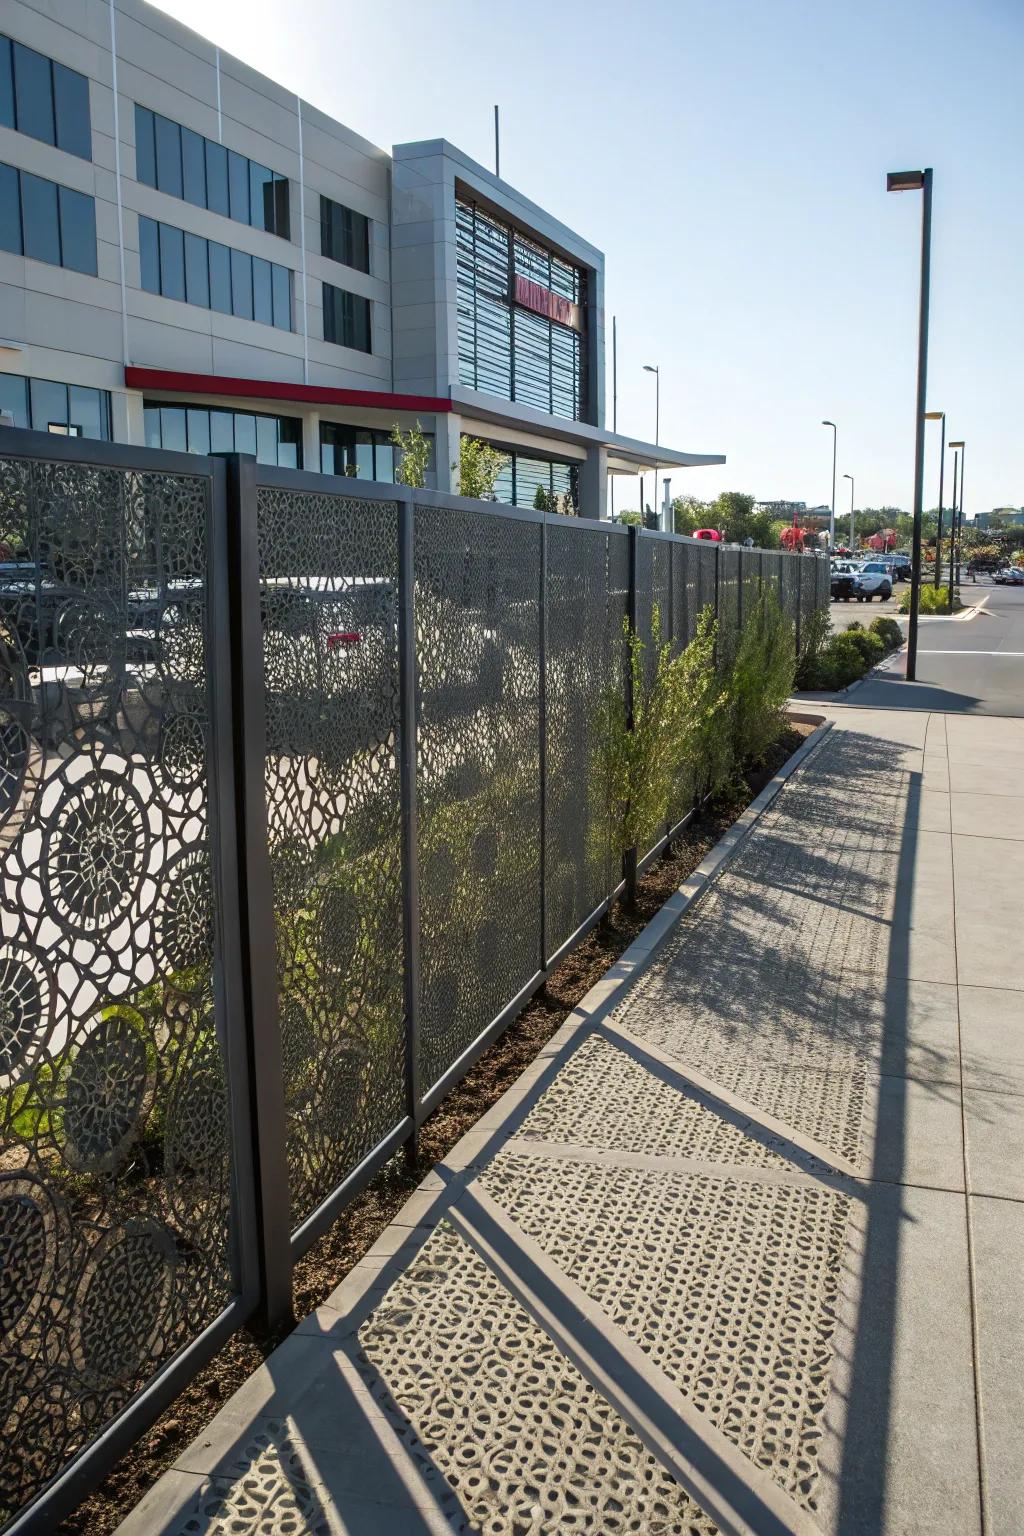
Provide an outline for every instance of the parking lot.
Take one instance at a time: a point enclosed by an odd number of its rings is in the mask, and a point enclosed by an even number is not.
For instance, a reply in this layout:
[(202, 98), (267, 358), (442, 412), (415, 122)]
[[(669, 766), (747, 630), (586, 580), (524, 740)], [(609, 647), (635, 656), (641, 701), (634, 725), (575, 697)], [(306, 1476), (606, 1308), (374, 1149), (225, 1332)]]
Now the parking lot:
[(856, 620), (866, 627), (874, 617), (881, 615), (899, 617), (898, 610), (900, 597), (910, 584), (899, 582), (896, 587), (892, 596), (884, 600), (872, 598), (870, 602), (861, 602), (856, 599), (849, 601), (834, 601), (830, 604), (832, 627), (834, 631), (844, 630)]

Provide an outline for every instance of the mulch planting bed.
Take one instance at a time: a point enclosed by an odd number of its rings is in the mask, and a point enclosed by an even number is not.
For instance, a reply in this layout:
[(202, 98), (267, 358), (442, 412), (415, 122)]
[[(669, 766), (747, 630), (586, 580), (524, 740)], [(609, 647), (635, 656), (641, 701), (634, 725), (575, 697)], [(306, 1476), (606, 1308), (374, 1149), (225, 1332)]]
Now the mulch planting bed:
[[(430, 1117), (421, 1130), (419, 1163), (411, 1170), (400, 1155), (386, 1166), (294, 1267), (294, 1310), (300, 1319), (322, 1303), (388, 1225), (431, 1167), (445, 1155), (526, 1069), (589, 989), (610, 967), (815, 727), (803, 721), (792, 723), (735, 795), (700, 810), (669, 850), (639, 881), (637, 910), (629, 913), (620, 903), (561, 964), (513, 1022)], [(272, 1337), (258, 1336), (243, 1328), (228, 1342), (83, 1504), (57, 1528), (57, 1536), (108, 1536), (151, 1487), (278, 1344), (288, 1329)]]

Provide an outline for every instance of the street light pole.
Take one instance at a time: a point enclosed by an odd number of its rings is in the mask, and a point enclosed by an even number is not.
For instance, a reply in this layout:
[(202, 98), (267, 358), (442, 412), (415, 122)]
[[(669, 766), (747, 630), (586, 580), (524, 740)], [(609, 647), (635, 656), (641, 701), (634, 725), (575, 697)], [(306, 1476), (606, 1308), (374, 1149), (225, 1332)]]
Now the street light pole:
[(850, 522), (850, 546), (851, 552), (855, 552), (854, 533), (854, 477), (848, 473), (843, 476), (850, 481), (851, 489)]
[(931, 168), (916, 171), (888, 173), (886, 190), (894, 192), (919, 190), (923, 193), (922, 210), (917, 383), (915, 427), (914, 515), (912, 549), (911, 596), (908, 633), (906, 681), (916, 681), (921, 563), (921, 531), (924, 467), (924, 445), (927, 369), (928, 323), (930, 288), (930, 256), (933, 172)]
[[(962, 556), (962, 534), (964, 510), (963, 491), (965, 456), (965, 440), (958, 440), (949, 444), (954, 449), (955, 455), (959, 454), (960, 485), (959, 490), (959, 509), (955, 526), (957, 541), (955, 554), (956, 562), (956, 579), (959, 584), (959, 563)], [(953, 586), (954, 552), (951, 546), (951, 562), (948, 611), (952, 613), (953, 601)]]
[(654, 443), (657, 447), (659, 443), (660, 419), (660, 366), (648, 365), (643, 365), (645, 371), (653, 373), (656, 378), (656, 419)]
[(832, 428), (833, 432), (832, 496), (831, 501), (830, 531), (829, 540), (831, 553), (835, 547), (835, 511), (836, 477), (837, 428), (835, 423), (824, 419), (821, 424)]
[[(945, 411), (925, 412), (925, 420), (942, 420), (940, 468), (939, 499), (934, 585), (937, 589), (941, 583), (941, 554), (943, 519), (943, 487), (946, 421)], [(955, 534), (955, 500), (952, 514), (951, 533)], [(951, 539), (951, 571), (952, 569), (952, 537)]]

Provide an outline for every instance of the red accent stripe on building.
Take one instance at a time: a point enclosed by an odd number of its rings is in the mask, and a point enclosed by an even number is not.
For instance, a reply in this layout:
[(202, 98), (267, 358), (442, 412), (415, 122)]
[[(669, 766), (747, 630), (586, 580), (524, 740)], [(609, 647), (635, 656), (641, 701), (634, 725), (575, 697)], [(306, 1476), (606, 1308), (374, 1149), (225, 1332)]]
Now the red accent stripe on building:
[(310, 404), (365, 407), (396, 411), (417, 411), (436, 414), (453, 411), (452, 401), (447, 398), (320, 386), (181, 372), (133, 366), (125, 366), (125, 384), (127, 388), (158, 390), (171, 393), (213, 395)]

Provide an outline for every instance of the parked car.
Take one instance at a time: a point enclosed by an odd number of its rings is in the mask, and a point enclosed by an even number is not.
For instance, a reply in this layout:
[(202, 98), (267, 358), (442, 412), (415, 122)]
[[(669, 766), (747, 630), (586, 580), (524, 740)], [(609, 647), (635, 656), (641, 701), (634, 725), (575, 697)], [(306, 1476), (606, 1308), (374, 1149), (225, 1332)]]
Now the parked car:
[(876, 594), (881, 601), (891, 596), (893, 588), (893, 572), (888, 562), (880, 560), (866, 561), (858, 571), (854, 581), (855, 591), (858, 601), (870, 601)]
[(994, 583), (1015, 586), (1024, 585), (1024, 568), (1017, 566), (1001, 567), (994, 572), (992, 578)]
[(834, 561), (831, 566), (831, 600), (851, 601), (855, 594), (855, 582), (858, 568), (853, 562), (845, 561)]
[(905, 553), (891, 553), (886, 558), (888, 563), (892, 566), (894, 576), (897, 581), (910, 581), (912, 572), (912, 561), (910, 555)]

